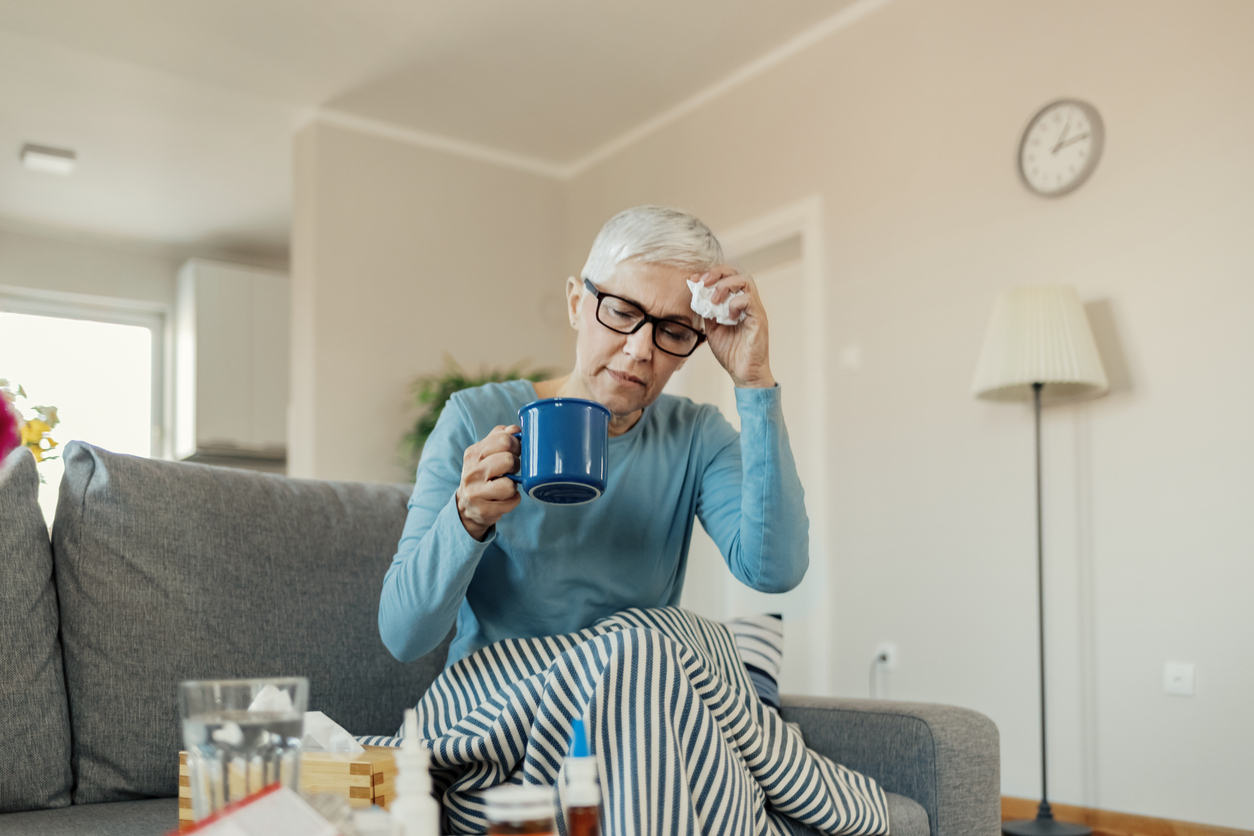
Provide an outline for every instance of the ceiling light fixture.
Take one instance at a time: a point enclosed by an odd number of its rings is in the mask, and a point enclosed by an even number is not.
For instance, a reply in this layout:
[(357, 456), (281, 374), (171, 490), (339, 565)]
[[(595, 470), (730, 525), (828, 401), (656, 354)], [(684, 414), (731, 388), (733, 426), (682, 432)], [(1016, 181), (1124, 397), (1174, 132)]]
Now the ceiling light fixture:
[(22, 163), (27, 169), (66, 176), (72, 173), (76, 164), (76, 153), (72, 150), (29, 144), (23, 146), (20, 156)]

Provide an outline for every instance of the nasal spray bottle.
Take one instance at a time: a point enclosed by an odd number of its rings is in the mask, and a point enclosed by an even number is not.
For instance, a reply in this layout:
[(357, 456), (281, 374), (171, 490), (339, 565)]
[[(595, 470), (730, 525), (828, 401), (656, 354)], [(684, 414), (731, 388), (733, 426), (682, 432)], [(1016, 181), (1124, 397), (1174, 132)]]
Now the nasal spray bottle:
[(599, 807), (601, 799), (598, 781), (597, 760), (590, 756), (583, 720), (576, 718), (572, 724), (572, 736), (569, 753), (564, 762), (567, 782), (565, 797), (565, 822), (568, 836), (599, 836)]
[(431, 756), (419, 739), (417, 716), (414, 709), (406, 709), (404, 717), (404, 735), (401, 746), (395, 757), (399, 769), (396, 779), (396, 796), (390, 806), (393, 836), (440, 836), (440, 805), (432, 796), (432, 785), (429, 769)]

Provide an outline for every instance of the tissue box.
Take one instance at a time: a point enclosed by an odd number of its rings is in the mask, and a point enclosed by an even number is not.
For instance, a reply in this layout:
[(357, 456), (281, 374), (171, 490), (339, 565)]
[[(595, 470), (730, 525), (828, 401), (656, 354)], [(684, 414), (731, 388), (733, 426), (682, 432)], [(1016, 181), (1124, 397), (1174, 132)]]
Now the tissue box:
[[(394, 796), (397, 770), (393, 749), (385, 747), (366, 747), (364, 752), (354, 754), (317, 752), (302, 752), (299, 788), (302, 793), (328, 792), (346, 797), (353, 808), (375, 805), (387, 808)], [(192, 828), (193, 824), (190, 781), (186, 753), (179, 752), (179, 830)]]

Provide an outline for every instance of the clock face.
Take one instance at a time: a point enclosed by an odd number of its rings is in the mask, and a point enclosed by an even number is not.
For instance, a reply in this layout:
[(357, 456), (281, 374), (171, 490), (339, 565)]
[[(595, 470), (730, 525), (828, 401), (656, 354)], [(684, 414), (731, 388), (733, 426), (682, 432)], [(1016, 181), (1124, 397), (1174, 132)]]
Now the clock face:
[(1032, 120), (1025, 131), (1020, 144), (1018, 161), (1020, 174), (1025, 184), (1033, 191), (1046, 196), (1058, 196), (1077, 188), (1092, 172), (1100, 156), (1103, 143), (1103, 126), (1097, 111), (1086, 103), (1074, 100), (1062, 100), (1047, 105)]

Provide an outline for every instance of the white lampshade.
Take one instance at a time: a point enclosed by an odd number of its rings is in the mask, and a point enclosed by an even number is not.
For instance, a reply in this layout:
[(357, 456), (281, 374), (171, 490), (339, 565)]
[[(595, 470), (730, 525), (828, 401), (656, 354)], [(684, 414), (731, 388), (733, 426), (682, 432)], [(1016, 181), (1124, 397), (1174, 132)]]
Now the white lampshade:
[(979, 398), (1002, 401), (1031, 400), (1033, 383), (1046, 384), (1041, 393), (1053, 399), (1102, 394), (1109, 387), (1092, 332), (1083, 307), (1074, 288), (1067, 286), (1018, 287), (1003, 292), (996, 302), (973, 383), (973, 394)]

